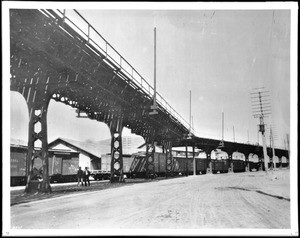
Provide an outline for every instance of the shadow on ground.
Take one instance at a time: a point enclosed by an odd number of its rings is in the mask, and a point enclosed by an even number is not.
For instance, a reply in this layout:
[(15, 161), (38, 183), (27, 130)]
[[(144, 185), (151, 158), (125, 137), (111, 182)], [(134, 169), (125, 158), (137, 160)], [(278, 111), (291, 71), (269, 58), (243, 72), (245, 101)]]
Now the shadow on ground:
[(66, 195), (75, 194), (93, 191), (97, 191), (131, 185), (139, 183), (156, 182), (167, 178), (157, 178), (155, 179), (126, 179), (126, 183), (111, 183), (108, 181), (97, 181), (91, 182), (91, 186), (84, 187), (78, 187), (75, 183), (68, 185), (65, 184), (61, 186), (51, 186), (52, 191), (51, 193), (47, 193), (25, 194), (23, 190), (16, 190), (10, 192), (11, 198), (11, 206), (19, 204), (33, 201), (37, 201), (45, 199), (58, 197)]

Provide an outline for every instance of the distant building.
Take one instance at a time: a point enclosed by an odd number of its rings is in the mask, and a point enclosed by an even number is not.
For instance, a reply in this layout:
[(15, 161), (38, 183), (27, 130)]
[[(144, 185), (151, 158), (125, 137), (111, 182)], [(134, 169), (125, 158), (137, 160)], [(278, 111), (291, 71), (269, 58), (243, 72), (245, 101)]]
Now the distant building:
[[(102, 170), (104, 165), (104, 161), (100, 160), (103, 155), (107, 155), (111, 154), (111, 140), (109, 139), (97, 141), (90, 140), (84, 141), (78, 141), (66, 138), (59, 138), (48, 144), (50, 149), (67, 149), (73, 151), (79, 152), (79, 166), (83, 168), (88, 167), (91, 171), (96, 170)], [(122, 136), (122, 148), (124, 156), (129, 156), (139, 151), (138, 146), (144, 143), (144, 138), (137, 136)]]
[(59, 138), (48, 144), (49, 145), (49, 149), (56, 149), (60, 150), (65, 149), (71, 150), (73, 152), (78, 152), (79, 154), (79, 159), (78, 166), (83, 168), (87, 167), (91, 170), (101, 170), (101, 154), (105, 154), (110, 152), (110, 145), (105, 145), (91, 141), (82, 142), (65, 138)]

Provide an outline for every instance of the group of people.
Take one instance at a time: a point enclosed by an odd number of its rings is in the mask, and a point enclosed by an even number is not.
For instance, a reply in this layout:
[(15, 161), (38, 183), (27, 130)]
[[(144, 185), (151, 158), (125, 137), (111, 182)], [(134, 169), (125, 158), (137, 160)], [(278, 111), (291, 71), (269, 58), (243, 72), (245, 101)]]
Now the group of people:
[(88, 166), (87, 168), (86, 166), (84, 172), (81, 168), (80, 166), (77, 172), (77, 176), (78, 182), (77, 186), (80, 186), (80, 183), (82, 187), (83, 185), (83, 181), (85, 184), (86, 187), (88, 183), (88, 186), (90, 186), (90, 179), (89, 181), (90, 171), (88, 170)]

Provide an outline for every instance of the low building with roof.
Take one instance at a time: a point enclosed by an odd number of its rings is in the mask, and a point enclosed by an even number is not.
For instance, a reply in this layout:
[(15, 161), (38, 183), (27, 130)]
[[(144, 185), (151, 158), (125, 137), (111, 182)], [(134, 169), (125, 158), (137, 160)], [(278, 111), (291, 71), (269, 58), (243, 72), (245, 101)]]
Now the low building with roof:
[(88, 169), (92, 171), (97, 170), (101, 170), (101, 154), (105, 154), (110, 152), (110, 144), (96, 143), (92, 141), (78, 141), (66, 138), (58, 138), (50, 143), (49, 144), (49, 148), (54, 149), (68, 149), (72, 151), (75, 151), (79, 153), (79, 162), (78, 166), (82, 168), (88, 167)]

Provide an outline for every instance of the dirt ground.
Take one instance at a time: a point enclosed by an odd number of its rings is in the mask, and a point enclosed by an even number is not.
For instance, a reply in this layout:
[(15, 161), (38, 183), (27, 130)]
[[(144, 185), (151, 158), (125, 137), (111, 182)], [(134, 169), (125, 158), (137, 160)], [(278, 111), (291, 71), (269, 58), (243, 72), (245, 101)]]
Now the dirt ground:
[[(239, 228), (260, 229), (290, 229), (290, 181), (289, 170), (277, 170), (267, 175), (263, 172), (249, 172), (243, 173), (190, 176), (164, 180), (158, 180), (147, 183), (143, 182), (134, 184), (127, 183), (108, 189), (91, 189), (84, 191), (79, 191), (30, 202), (26, 201), (21, 202), (16, 199), (19, 195), (12, 196), (11, 217), (11, 223), (12, 229), (113, 229), (121, 228), (138, 229), (233, 229)], [(97, 187), (97, 182), (93, 186)]]

